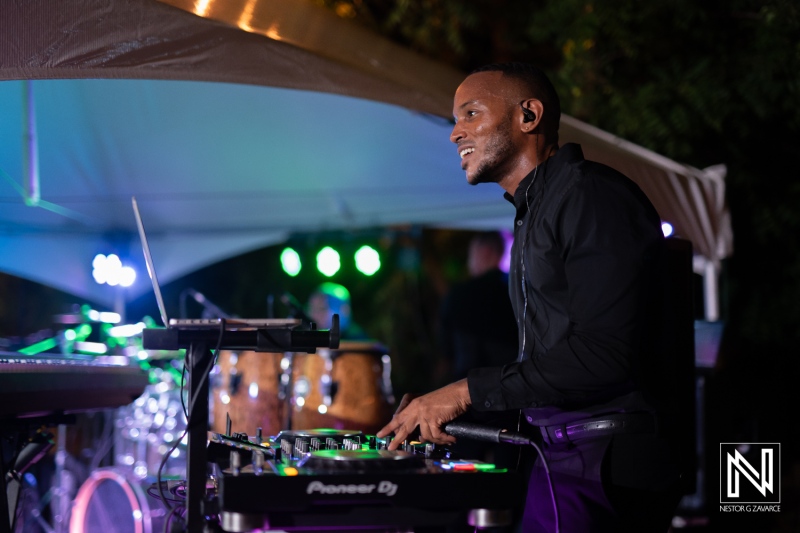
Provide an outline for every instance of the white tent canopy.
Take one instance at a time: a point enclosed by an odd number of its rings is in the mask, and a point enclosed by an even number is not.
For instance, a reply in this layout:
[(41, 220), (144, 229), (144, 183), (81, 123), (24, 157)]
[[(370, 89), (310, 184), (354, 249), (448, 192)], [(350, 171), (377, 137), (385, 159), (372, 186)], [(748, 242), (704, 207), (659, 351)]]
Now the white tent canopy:
[[(411, 53), (303, 1), (227, 3), (228, 12), (212, 2), (174, 2), (178, 8), (150, 0), (35, 0), (0, 4), (0, 81), (0, 205), (0, 270), (38, 281), (99, 302), (111, 302), (113, 294), (91, 280), (90, 264), (93, 254), (112, 250), (141, 261), (130, 204), (132, 194), (138, 197), (163, 283), (207, 264), (285, 239), (292, 232), (371, 227), (403, 223), (458, 227), (509, 227), (512, 215), (497, 186), (468, 187), (449, 138), (452, 93), (464, 75)], [(700, 268), (712, 272), (731, 250), (730, 225), (724, 199), (724, 166), (701, 170), (682, 165), (565, 116), (560, 131), (562, 142), (580, 142), (587, 157), (612, 165), (636, 180), (677, 233), (693, 241)], [(149, 290), (148, 281), (140, 278), (131, 295)], [(38, 149), (38, 159), (27, 157), (29, 148)]]

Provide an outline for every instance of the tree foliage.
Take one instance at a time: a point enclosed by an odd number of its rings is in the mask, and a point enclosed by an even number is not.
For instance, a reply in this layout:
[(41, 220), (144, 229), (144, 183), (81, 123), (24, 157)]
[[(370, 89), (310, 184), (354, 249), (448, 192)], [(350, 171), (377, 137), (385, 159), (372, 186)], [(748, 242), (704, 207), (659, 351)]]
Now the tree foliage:
[(722, 162), (728, 166), (728, 198), (734, 225), (735, 253), (726, 266), (727, 304), (724, 311), (738, 336), (756, 348), (796, 346), (800, 338), (800, 304), (800, 177), (795, 163), (800, 139), (800, 4), (791, 0), (707, 0), (594, 1), (590, 0), (319, 0), (323, 4), (423, 54), (468, 71), (486, 63), (511, 60), (535, 62), (550, 74), (562, 97), (564, 112), (677, 160), (700, 167)]

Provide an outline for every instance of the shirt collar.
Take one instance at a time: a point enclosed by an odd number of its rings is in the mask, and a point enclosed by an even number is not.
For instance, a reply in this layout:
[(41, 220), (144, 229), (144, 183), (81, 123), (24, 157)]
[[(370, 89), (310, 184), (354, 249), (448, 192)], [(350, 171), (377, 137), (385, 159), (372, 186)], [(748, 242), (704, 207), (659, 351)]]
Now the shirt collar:
[[(513, 196), (507, 192), (504, 193), (504, 198), (518, 208), (526, 205), (525, 193), (532, 184), (533, 180), (540, 174), (546, 171), (548, 167), (560, 168), (563, 165), (584, 160), (581, 146), (575, 143), (567, 143), (560, 147), (555, 154), (543, 162), (537, 167), (530, 171), (528, 175), (520, 182)], [(531, 192), (535, 193), (538, 188), (534, 186)]]

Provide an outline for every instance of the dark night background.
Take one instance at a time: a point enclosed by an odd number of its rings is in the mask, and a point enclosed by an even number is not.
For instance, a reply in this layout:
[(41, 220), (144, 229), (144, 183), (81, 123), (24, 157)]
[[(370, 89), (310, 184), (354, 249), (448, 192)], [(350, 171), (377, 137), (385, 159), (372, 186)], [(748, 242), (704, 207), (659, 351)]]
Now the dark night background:
[[(707, 440), (713, 463), (719, 442), (781, 442), (783, 452), (783, 513), (773, 516), (735, 515), (732, 528), (716, 510), (717, 472), (708, 471), (711, 528), (732, 531), (799, 531), (800, 441), (795, 421), (800, 398), (796, 384), (800, 371), (800, 179), (797, 162), (800, 129), (800, 4), (791, 0), (751, 1), (652, 0), (648, 2), (567, 0), (431, 0), (412, 2), (400, 0), (317, 0), (344, 18), (349, 18), (433, 58), (467, 71), (487, 63), (512, 60), (533, 62), (547, 71), (561, 92), (563, 112), (676, 160), (700, 168), (720, 163), (727, 165), (727, 199), (732, 215), (735, 253), (721, 265), (721, 317), (726, 325), (716, 367), (707, 371)], [(431, 365), (437, 361), (435, 322), (439, 302), (449, 286), (466, 275), (464, 267), (469, 232), (400, 227), (320, 235), (295, 235), (291, 242), (303, 254), (330, 242), (341, 248), (368, 241), (383, 253), (384, 267), (372, 279), (357, 275), (347, 265), (332, 279), (347, 286), (354, 297), (354, 320), (392, 350), (396, 391), (425, 390), (436, 384)], [(223, 261), (165, 286), (165, 296), (176, 316), (181, 290), (194, 287), (224, 309), (246, 317), (265, 314), (268, 296), (288, 291), (303, 301), (323, 277), (307, 271), (292, 279), (279, 270), (279, 245)], [(28, 336), (51, 326), (50, 317), (75, 302), (71, 296), (10, 276), (0, 275), (0, 337)], [(150, 294), (128, 304), (128, 319), (158, 314)], [(286, 311), (276, 304), (277, 317)]]

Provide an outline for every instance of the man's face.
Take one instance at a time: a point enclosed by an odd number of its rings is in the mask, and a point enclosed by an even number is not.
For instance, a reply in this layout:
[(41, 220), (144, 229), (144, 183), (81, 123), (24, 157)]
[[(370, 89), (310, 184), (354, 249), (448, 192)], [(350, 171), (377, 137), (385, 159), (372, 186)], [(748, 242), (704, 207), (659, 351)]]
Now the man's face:
[(468, 183), (474, 185), (479, 183), (498, 182), (504, 177), (516, 150), (513, 137), (513, 106), (509, 103), (508, 82), (501, 79), (502, 72), (482, 72), (468, 76), (455, 93), (453, 112), (456, 122), (450, 137), (451, 141), (457, 144), (463, 170), (465, 170)]

